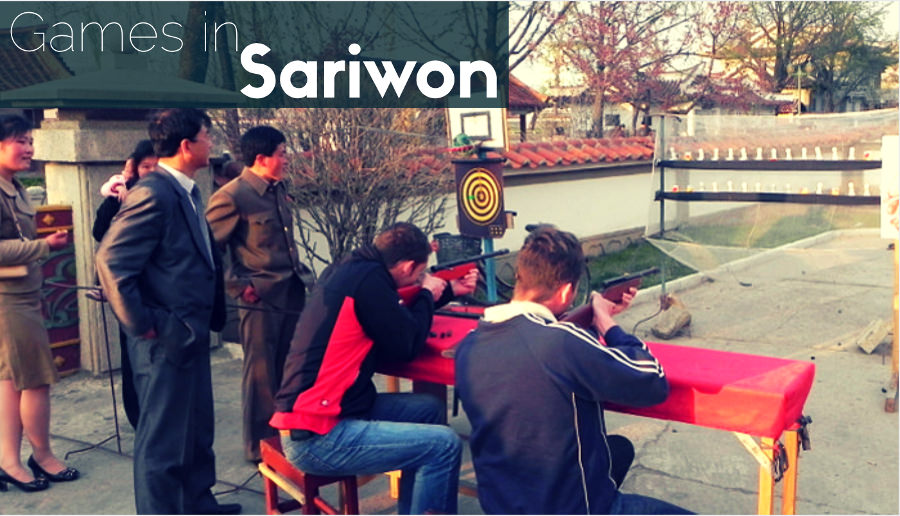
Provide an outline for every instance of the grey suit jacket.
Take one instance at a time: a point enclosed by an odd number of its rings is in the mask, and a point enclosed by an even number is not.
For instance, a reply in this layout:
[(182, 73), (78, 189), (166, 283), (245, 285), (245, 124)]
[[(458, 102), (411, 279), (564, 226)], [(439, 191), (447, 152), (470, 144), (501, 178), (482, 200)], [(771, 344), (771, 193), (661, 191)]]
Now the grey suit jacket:
[(208, 351), (210, 329), (217, 331), (224, 325), (224, 287), (219, 252), (213, 247), (213, 257), (209, 258), (201, 231), (209, 231), (208, 227), (201, 227), (188, 195), (171, 174), (160, 168), (141, 180), (131, 189), (101, 243), (96, 256), (98, 275), (111, 307), (127, 333), (133, 336), (143, 335), (154, 327), (168, 359), (175, 364), (183, 364), (197, 353)]

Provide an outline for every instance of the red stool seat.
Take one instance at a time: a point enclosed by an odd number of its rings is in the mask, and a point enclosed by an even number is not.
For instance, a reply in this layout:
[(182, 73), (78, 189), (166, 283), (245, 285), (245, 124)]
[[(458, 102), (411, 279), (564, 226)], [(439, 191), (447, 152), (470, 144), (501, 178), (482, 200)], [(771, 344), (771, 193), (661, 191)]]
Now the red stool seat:
[[(264, 481), (267, 514), (280, 514), (301, 509), (303, 514), (359, 514), (357, 486), (356, 476), (343, 476), (335, 477), (314, 475), (302, 472), (287, 460), (283, 454), (280, 437), (275, 436), (260, 441), (261, 462), (258, 467)], [(340, 482), (340, 512), (320, 496), (320, 487)], [(291, 497), (290, 501), (280, 502), (278, 492), (279, 488)]]

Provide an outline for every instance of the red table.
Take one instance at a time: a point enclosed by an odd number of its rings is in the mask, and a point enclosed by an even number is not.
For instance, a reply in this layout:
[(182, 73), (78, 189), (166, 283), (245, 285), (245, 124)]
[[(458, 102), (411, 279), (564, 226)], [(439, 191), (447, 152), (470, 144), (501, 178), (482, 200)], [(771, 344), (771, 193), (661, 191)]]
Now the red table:
[[(663, 366), (670, 385), (670, 394), (665, 402), (651, 407), (637, 408), (606, 404), (609, 410), (666, 420), (678, 421), (738, 433), (741, 440), (761, 463), (759, 478), (759, 514), (772, 514), (774, 481), (766, 460), (773, 461), (775, 442), (783, 433), (789, 466), (784, 476), (782, 514), (794, 514), (799, 447), (798, 422), (813, 381), (815, 368), (813, 363), (800, 361), (651, 342), (647, 345)], [(435, 315), (426, 349), (416, 360), (405, 364), (382, 364), (377, 371), (381, 373), (442, 386), (454, 385), (454, 361), (444, 351), (452, 347), (477, 325), (477, 320)], [(762, 448), (752, 446), (753, 441), (746, 436), (761, 437)]]

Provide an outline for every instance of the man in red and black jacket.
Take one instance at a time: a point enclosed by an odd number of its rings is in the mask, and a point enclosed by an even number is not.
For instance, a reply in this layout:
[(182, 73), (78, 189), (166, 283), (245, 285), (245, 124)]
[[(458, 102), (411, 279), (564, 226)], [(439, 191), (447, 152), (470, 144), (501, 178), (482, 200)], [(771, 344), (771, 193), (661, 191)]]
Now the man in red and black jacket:
[[(400, 514), (430, 511), (455, 514), (461, 446), (458, 436), (448, 427), (438, 424), (443, 418), (443, 405), (433, 396), (409, 393), (377, 394), (372, 378), (378, 360), (410, 361), (422, 350), (430, 328), (436, 299), (452, 297), (454, 291), (443, 280), (423, 274), (431, 248), (423, 232), (410, 223), (396, 223), (378, 236), (374, 244), (354, 251), (350, 256), (325, 270), (316, 285), (299, 320), (286, 361), (281, 389), (276, 396), (275, 413), (269, 424), (282, 431), (282, 442), (286, 457), (304, 472), (321, 475), (361, 475), (403, 470), (398, 508)], [(396, 289), (421, 282), (422, 290), (409, 302), (402, 305)]]

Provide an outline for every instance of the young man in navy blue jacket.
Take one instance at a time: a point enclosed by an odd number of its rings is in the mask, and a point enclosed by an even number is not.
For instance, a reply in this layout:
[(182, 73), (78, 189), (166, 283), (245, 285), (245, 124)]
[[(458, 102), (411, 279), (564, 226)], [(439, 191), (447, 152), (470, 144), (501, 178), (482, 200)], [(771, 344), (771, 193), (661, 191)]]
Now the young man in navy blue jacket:
[(682, 514), (687, 512), (676, 506), (644, 496), (618, 493), (618, 488), (631, 459), (618, 460), (616, 451), (626, 442), (626, 454), (634, 452), (623, 437), (606, 435), (602, 403), (607, 402), (644, 407), (665, 401), (669, 387), (662, 368), (643, 342), (622, 330), (611, 317), (628, 307), (636, 293), (633, 288), (617, 305), (594, 293), (592, 326), (600, 335), (555, 318), (569, 308), (583, 265), (583, 252), (576, 236), (545, 225), (528, 235), (517, 259), (517, 277), (513, 299), (509, 304), (488, 308), (479, 327), (461, 342), (456, 352), (456, 385), (464, 408), (473, 426), (470, 441), (481, 506), (488, 514)]

